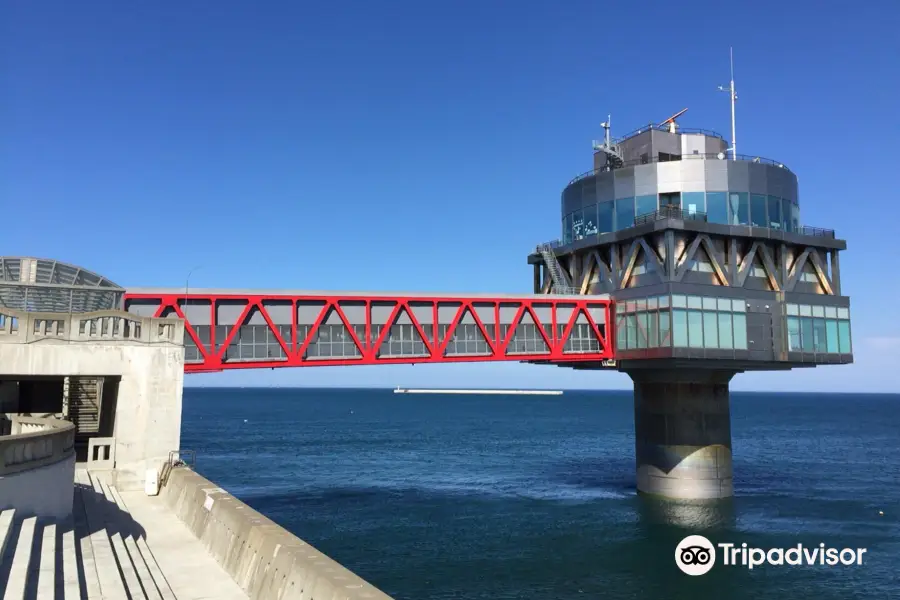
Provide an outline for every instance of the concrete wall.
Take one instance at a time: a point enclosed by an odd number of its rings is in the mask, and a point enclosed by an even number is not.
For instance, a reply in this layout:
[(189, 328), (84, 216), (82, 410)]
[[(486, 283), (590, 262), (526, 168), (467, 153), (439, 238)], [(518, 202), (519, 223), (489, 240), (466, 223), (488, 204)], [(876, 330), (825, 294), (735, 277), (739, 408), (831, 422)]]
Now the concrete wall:
[(207, 550), (253, 600), (391, 600), (387, 595), (187, 467), (176, 467), (164, 475), (161, 495), (168, 506), (188, 527), (205, 546)]
[(73, 452), (68, 457), (49, 465), (8, 475), (0, 475), (0, 510), (12, 508), (26, 515), (59, 519), (64, 519), (72, 514), (74, 482), (75, 456)]
[(72, 514), (75, 457), (74, 446), (75, 427), (71, 422), (50, 418), (20, 417), (15, 415), (12, 419), (11, 435), (0, 436), (0, 510), (13, 508), (28, 516), (35, 516), (63, 519)]
[(57, 375), (120, 376), (114, 434), (116, 441), (116, 484), (122, 491), (142, 489), (146, 470), (167, 461), (169, 451), (180, 449), (180, 439), (184, 349), (181, 345), (163, 344), (118, 343), (114, 341), (97, 340), (90, 343), (58, 343), (48, 340), (41, 343), (22, 344), (14, 343), (0, 343), (0, 375), (9, 377), (19, 375)]

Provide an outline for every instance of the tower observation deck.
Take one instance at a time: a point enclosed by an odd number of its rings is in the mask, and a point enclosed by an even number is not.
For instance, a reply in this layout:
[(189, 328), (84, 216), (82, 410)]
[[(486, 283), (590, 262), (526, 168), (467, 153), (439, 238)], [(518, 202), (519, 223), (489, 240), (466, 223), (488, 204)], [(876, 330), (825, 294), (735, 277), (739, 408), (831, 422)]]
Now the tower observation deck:
[[(537, 247), (527, 260), (534, 268), (535, 293), (607, 294), (614, 302), (615, 368), (630, 375), (634, 383), (638, 491), (676, 498), (713, 498), (733, 495), (729, 394), (729, 383), (735, 373), (852, 363), (849, 298), (841, 293), (839, 254), (847, 246), (833, 231), (801, 224), (797, 176), (781, 162), (751, 155), (732, 155), (723, 137), (711, 131), (682, 129), (671, 119), (661, 125), (649, 125), (618, 139), (594, 144), (594, 169), (569, 181), (561, 196), (561, 238)], [(579, 363), (572, 368), (611, 368), (599, 363)]]

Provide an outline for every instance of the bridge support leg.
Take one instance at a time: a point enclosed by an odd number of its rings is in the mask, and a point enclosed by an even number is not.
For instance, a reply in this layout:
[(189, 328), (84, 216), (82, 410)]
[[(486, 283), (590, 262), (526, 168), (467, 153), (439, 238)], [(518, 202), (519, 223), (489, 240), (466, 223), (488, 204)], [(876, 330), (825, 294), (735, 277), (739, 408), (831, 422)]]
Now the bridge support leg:
[(629, 372), (634, 384), (634, 393), (637, 487), (639, 492), (674, 499), (713, 499), (733, 496), (729, 390), (729, 382), (734, 375), (732, 371), (676, 369), (649, 369)]

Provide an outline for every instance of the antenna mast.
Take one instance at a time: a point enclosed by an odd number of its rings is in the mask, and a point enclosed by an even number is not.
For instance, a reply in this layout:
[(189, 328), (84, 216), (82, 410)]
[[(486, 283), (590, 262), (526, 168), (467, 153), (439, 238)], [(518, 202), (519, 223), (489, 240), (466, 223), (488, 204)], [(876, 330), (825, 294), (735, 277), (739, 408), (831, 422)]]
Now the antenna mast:
[(732, 139), (731, 144), (732, 160), (736, 160), (736, 138), (735, 115), (735, 104), (737, 97), (734, 78), (733, 61), (733, 48), (730, 46), (730, 66), (731, 78), (729, 87), (721, 86), (718, 87), (719, 91), (728, 92), (730, 96), (731, 104)]

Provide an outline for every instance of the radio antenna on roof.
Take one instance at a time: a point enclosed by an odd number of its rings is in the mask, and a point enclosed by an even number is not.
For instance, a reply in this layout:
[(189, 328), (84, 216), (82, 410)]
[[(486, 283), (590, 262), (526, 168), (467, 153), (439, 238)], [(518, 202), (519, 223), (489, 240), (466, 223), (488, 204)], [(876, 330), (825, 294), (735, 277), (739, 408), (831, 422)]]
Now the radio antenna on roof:
[(736, 160), (735, 105), (737, 97), (734, 78), (733, 59), (733, 48), (730, 47), (730, 60), (731, 78), (729, 87), (719, 85), (718, 90), (724, 92), (728, 92), (731, 100), (731, 113), (732, 135), (731, 146), (732, 160)]

